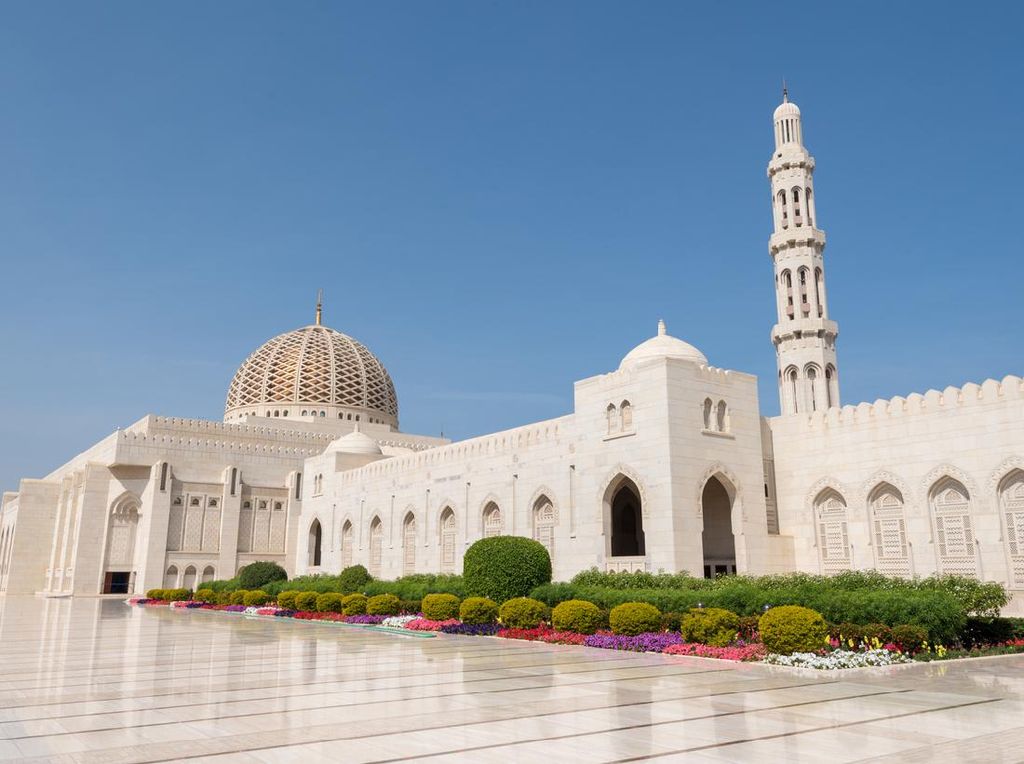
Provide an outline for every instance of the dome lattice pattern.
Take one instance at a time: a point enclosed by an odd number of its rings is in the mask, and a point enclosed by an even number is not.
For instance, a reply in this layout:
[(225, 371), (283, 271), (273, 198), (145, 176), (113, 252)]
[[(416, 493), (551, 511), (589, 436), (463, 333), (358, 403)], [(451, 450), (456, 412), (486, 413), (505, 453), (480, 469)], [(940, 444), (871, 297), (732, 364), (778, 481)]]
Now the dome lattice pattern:
[(236, 373), (229, 388), (225, 410), (271, 403), (306, 404), (326, 404), (366, 409), (398, 418), (398, 403), (392, 379), (383, 365), (364, 345), (342, 333), (321, 325), (312, 325), (282, 334), (269, 340), (245, 360)]

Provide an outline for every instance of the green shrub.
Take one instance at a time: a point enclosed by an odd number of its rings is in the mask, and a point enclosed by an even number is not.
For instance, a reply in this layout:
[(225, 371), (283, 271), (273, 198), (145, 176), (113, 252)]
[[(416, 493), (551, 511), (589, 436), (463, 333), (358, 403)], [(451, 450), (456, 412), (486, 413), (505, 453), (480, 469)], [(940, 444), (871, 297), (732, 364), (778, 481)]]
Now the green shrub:
[(821, 613), (801, 606), (778, 606), (770, 609), (759, 618), (759, 630), (762, 641), (768, 651), (773, 653), (788, 654), (795, 652), (811, 652), (823, 648), (828, 631)]
[(1014, 637), (1014, 624), (1009, 618), (992, 618), (968, 617), (962, 631), (960, 640), (965, 647), (1006, 642)]
[(216, 595), (215, 591), (205, 588), (201, 588), (196, 591), (193, 596), (193, 600), (196, 601), (208, 603), (214, 602)]
[(236, 574), (240, 588), (251, 590), (260, 590), (265, 585), (274, 581), (280, 581), (287, 580), (287, 573), (284, 568), (275, 562), (269, 561), (257, 561), (241, 567)]
[(340, 591), (347, 593), (360, 592), (364, 586), (372, 580), (372, 578), (366, 568), (362, 565), (353, 565), (343, 569), (338, 576), (338, 580)]
[(884, 624), (873, 623), (863, 626), (863, 638), (870, 646), (875, 639), (882, 645), (892, 641), (892, 629)]
[(163, 600), (163, 589), (151, 589), (146, 591), (146, 598), (156, 600)]
[(216, 593), (216, 604), (223, 605), (227, 605), (231, 604), (232, 591), (222, 591)]
[(401, 600), (420, 600), (428, 594), (439, 593), (453, 594), (461, 599), (467, 595), (463, 578), (457, 575), (414, 574), (401, 577), (393, 581), (372, 580), (363, 587), (362, 591), (369, 596), (387, 593), (396, 595)]
[(228, 599), (228, 603), (234, 605), (244, 605), (244, 599), (248, 591), (239, 589), (229, 593)]
[(552, 611), (551, 618), (552, 626), (555, 630), (576, 632), (582, 634), (593, 634), (601, 627), (603, 620), (601, 610), (592, 603), (580, 600), (568, 600), (557, 605)]
[(519, 597), (507, 600), (499, 607), (499, 620), (502, 625), (509, 628), (534, 628), (548, 620), (549, 610), (545, 604), (537, 600), (526, 597)]
[(398, 597), (392, 594), (381, 594), (368, 598), (366, 602), (366, 613), (372, 615), (382, 615), (389, 616), (398, 614), (400, 607), (400, 601)]
[(921, 649), (927, 638), (927, 632), (921, 627), (909, 625), (900, 625), (892, 628), (892, 633), (893, 641), (902, 647), (905, 652), (916, 652)]
[(316, 595), (315, 606), (317, 612), (322, 612), (343, 613), (343, 595), (335, 592), (329, 592)]
[(243, 604), (250, 607), (259, 607), (264, 605), (271, 601), (272, 597), (262, 590), (252, 590), (245, 593), (243, 601)]
[(716, 647), (725, 647), (736, 639), (739, 627), (739, 617), (730, 611), (718, 608), (699, 608), (690, 611), (682, 620), (680, 630), (683, 639), (688, 642), (695, 642)]
[(353, 593), (344, 596), (341, 601), (342, 611), (345, 615), (361, 615), (367, 613), (367, 607), (368, 599), (365, 595), (357, 593)]
[(440, 621), (457, 618), (459, 611), (460, 599), (454, 595), (448, 594), (429, 594), (422, 599), (422, 611), (425, 618), (432, 620)]
[(280, 608), (292, 610), (296, 610), (296, 599), (298, 592), (291, 590), (282, 592), (277, 595), (277, 603)]
[(1024, 618), (1016, 617), (1009, 617), (1005, 619), (1011, 624), (1013, 638), (1020, 638), (1024, 639)]
[(749, 641), (755, 639), (758, 632), (758, 616), (740, 616), (738, 624), (738, 631), (741, 638)]
[(311, 612), (316, 610), (317, 601), (319, 594), (314, 591), (304, 591), (297, 594), (295, 601), (295, 606), (297, 610), (302, 611)]
[(551, 561), (546, 548), (536, 540), (515, 536), (497, 536), (477, 540), (465, 553), (463, 564), (463, 575), (467, 591), (472, 596), (482, 596), (501, 602), (514, 598), (527, 596), (534, 587), (551, 582)]
[(661, 624), (661, 611), (652, 605), (640, 602), (627, 602), (612, 608), (609, 618), (611, 629), (615, 634), (634, 636), (641, 633), (659, 631)]
[(662, 621), (661, 625), (663, 631), (676, 632), (680, 631), (682, 620), (685, 614), (674, 612), (667, 612), (662, 614)]
[(498, 606), (493, 600), (483, 597), (468, 597), (460, 604), (458, 617), (463, 623), (472, 624), (490, 624), (496, 622), (498, 615)]
[(832, 626), (829, 631), (832, 638), (838, 639), (843, 643), (843, 647), (848, 647), (851, 639), (855, 646), (863, 640), (865, 635), (863, 628), (859, 625), (847, 622)]
[(417, 614), (421, 612), (422, 605), (421, 600), (411, 600), (399, 599), (399, 603), (398, 612), (401, 614)]
[(235, 590), (241, 588), (237, 578), (231, 578), (233, 579), (221, 580), (215, 580), (207, 581), (202, 583), (202, 588), (210, 589), (217, 593), (234, 591)]

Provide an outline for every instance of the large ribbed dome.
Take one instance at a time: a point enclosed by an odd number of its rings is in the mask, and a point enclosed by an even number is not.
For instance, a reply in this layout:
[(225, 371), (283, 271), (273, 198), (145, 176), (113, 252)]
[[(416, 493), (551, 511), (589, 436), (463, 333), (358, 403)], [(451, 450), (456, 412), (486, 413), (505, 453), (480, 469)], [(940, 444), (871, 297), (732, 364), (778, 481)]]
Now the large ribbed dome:
[(364, 345), (345, 334), (318, 324), (282, 334), (266, 342), (243, 362), (231, 382), (225, 408), (225, 420), (243, 415), (332, 418), (397, 425), (398, 405), (393, 382), (385, 367)]

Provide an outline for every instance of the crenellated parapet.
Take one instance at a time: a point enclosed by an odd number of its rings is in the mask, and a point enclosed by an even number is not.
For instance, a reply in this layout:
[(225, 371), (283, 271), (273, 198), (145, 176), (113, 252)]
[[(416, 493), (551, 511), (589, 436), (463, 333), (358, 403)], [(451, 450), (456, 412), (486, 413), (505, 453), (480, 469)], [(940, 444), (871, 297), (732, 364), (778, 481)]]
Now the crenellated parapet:
[(1009, 375), (1000, 380), (989, 379), (980, 384), (968, 383), (961, 387), (950, 386), (941, 391), (930, 390), (923, 394), (916, 393), (891, 398), (817, 411), (805, 416), (775, 417), (776, 421), (782, 419), (799, 421), (803, 430), (824, 430), (872, 425), (885, 421), (1003, 403), (1008, 401), (1024, 399), (1024, 379), (1014, 375)]
[(425, 450), (419, 453), (389, 458), (363, 467), (342, 473), (340, 479), (342, 483), (351, 483), (371, 477), (395, 475), (407, 470), (451, 464), (480, 457), (489, 457), (504, 454), (513, 455), (517, 459), (532, 449), (556, 443), (564, 437), (568, 425), (573, 418), (571, 414), (563, 417), (450, 444)]

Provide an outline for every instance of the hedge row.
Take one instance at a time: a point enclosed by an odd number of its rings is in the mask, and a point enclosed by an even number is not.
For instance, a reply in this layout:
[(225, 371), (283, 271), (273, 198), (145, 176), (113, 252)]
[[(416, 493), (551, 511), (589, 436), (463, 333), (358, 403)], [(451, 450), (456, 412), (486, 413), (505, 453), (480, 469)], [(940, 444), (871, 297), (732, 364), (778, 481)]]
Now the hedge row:
[(651, 589), (617, 589), (559, 584), (543, 585), (534, 589), (530, 596), (551, 607), (568, 600), (586, 600), (607, 611), (626, 602), (641, 602), (653, 605), (663, 612), (685, 612), (701, 604), (730, 611), (741, 616), (759, 615), (767, 606), (798, 605), (818, 611), (830, 622), (880, 623), (892, 626), (905, 624), (918, 625), (926, 629), (932, 640), (945, 642), (959, 638), (966, 622), (966, 614), (957, 599), (946, 592), (922, 590), (824, 590), (812, 588), (766, 589), (754, 586), (748, 578), (741, 584), (715, 589), (696, 590), (663, 588)]

